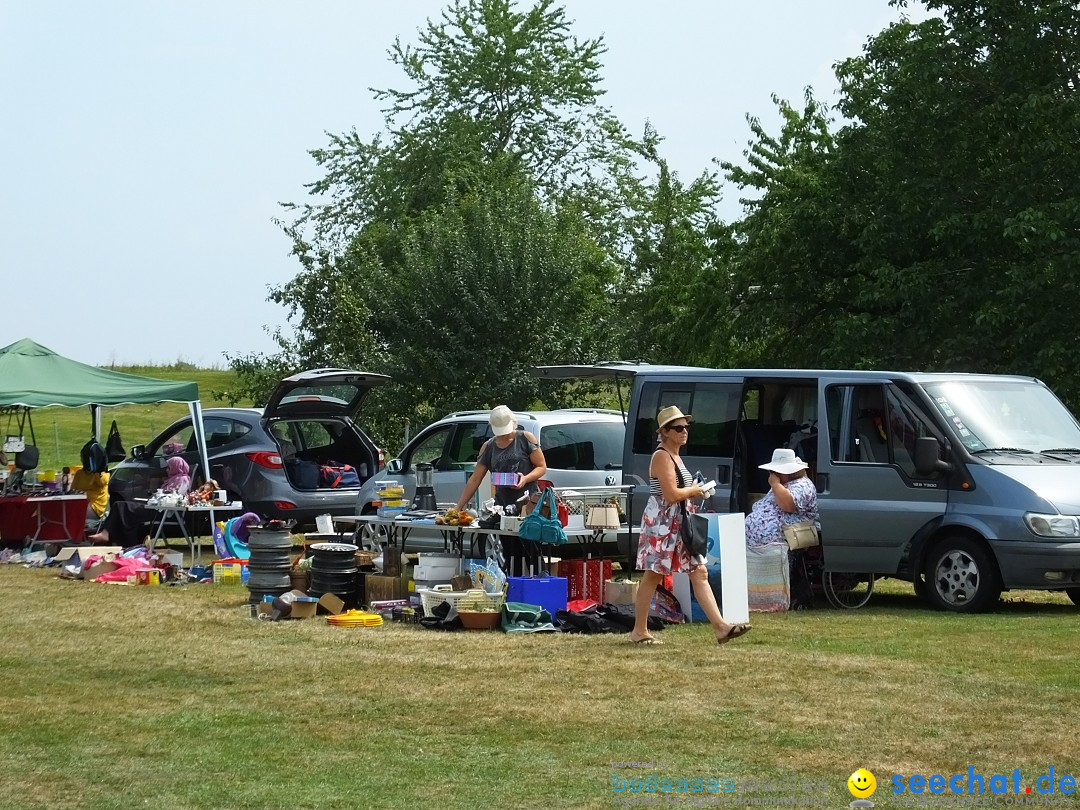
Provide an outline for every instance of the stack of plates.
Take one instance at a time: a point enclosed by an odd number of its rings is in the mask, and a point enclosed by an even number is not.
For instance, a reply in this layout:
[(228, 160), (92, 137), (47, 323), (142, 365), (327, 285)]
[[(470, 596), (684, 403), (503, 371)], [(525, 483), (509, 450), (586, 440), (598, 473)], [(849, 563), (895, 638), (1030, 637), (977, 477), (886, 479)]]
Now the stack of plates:
[(381, 615), (352, 609), (340, 614), (329, 616), (326, 621), (332, 625), (346, 627), (375, 627), (383, 625), (383, 620)]

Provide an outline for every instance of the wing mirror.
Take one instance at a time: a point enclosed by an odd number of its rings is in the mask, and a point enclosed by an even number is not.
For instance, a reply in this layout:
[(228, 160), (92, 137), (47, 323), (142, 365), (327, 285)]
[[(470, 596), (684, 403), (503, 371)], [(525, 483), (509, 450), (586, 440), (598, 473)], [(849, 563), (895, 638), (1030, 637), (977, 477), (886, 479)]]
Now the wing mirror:
[(138, 459), (144, 456), (145, 450), (145, 445), (136, 445), (131, 448), (131, 459)]
[(937, 437), (927, 436), (917, 438), (915, 444), (914, 465), (917, 472), (921, 475), (929, 476), (938, 473), (950, 472), (953, 465), (940, 459), (941, 447)]
[(403, 463), (400, 458), (392, 458), (385, 464), (385, 471), (390, 474), (401, 474), (403, 467)]

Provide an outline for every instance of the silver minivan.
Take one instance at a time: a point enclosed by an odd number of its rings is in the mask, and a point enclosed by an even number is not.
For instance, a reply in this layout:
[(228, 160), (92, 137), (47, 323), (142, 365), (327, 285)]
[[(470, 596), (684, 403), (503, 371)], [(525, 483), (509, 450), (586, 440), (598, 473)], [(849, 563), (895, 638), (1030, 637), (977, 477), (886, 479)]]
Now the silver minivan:
[[(557, 487), (614, 486), (621, 483), (624, 440), (626, 429), (625, 414), (617, 410), (573, 408), (548, 411), (515, 411), (519, 427), (538, 437), (548, 465), (547, 479)], [(368, 515), (376, 513), (377, 493), (387, 482), (403, 485), (405, 492), (404, 500), (411, 502), (416, 494), (416, 464), (431, 463), (435, 498), (438, 504), (454, 504), (460, 497), (483, 444), (492, 437), (487, 409), (452, 413), (427, 426), (408, 442), (399, 455), (386, 463), (385, 470), (365, 483), (357, 493), (356, 515)], [(410, 531), (406, 544), (408, 550), (443, 549), (443, 540), (436, 530), (418, 526)]]
[(989, 610), (1004, 589), (1062, 590), (1080, 605), (1080, 424), (1046, 385), (1032, 377), (950, 373), (800, 370), (732, 370), (616, 363), (591, 366), (540, 367), (535, 373), (550, 379), (582, 378), (615, 381), (630, 403), (623, 463), (624, 483), (635, 486), (635, 519), (647, 500), (649, 459), (655, 448), (655, 415), (662, 406), (675, 405), (694, 416), (694, 428), (682, 454), (690, 470), (699, 470), (719, 485), (706, 507), (722, 512), (745, 512), (767, 488), (767, 473), (759, 469), (776, 447), (791, 447), (807, 461), (818, 489), (824, 571), (894, 577), (913, 582), (917, 593), (939, 608), (963, 612)]

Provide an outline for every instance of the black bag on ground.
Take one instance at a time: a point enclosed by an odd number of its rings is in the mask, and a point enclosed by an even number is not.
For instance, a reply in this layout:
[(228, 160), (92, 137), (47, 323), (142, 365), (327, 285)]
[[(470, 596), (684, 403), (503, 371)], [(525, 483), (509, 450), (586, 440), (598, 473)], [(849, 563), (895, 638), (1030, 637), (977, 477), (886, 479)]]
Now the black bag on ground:
[(126, 454), (116, 420), (113, 420), (110, 429), (105, 446), (106, 457), (108, 462), (119, 462), (125, 460)]

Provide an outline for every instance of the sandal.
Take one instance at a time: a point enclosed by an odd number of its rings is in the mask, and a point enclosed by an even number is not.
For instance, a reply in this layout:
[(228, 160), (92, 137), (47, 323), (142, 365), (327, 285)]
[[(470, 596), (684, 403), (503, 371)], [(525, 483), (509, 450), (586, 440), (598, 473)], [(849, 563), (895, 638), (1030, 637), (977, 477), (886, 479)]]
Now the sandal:
[(645, 646), (662, 645), (663, 642), (651, 636), (647, 636), (639, 639), (630, 638), (633, 644)]
[(718, 645), (722, 645), (747, 633), (751, 630), (751, 625), (747, 624), (733, 624), (725, 635), (717, 638)]

